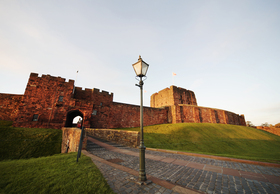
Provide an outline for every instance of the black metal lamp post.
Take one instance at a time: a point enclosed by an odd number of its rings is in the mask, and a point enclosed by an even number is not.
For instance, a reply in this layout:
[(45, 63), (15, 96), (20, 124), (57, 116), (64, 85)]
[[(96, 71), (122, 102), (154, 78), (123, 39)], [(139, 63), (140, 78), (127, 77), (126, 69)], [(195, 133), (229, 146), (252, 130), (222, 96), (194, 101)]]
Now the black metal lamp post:
[(145, 181), (147, 180), (146, 176), (145, 167), (145, 151), (146, 147), (144, 145), (143, 126), (143, 88), (144, 82), (142, 81), (142, 77), (145, 77), (148, 69), (149, 65), (142, 60), (141, 56), (139, 56), (138, 62), (137, 62), (132, 65), (135, 71), (136, 75), (136, 76), (140, 78), (139, 85), (137, 83), (136, 86), (140, 87), (140, 129), (140, 141), (139, 152), (140, 150), (139, 157), (140, 161), (139, 172), (139, 181)]

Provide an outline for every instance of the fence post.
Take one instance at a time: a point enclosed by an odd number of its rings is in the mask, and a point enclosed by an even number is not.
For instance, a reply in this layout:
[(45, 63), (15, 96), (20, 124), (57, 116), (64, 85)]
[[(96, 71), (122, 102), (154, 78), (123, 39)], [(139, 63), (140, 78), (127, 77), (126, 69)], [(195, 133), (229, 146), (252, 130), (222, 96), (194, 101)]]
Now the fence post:
[(83, 141), (83, 136), (84, 126), (82, 126), (80, 140), (78, 151), (77, 158), (77, 163), (79, 158), (80, 158), (81, 154), (82, 145)]

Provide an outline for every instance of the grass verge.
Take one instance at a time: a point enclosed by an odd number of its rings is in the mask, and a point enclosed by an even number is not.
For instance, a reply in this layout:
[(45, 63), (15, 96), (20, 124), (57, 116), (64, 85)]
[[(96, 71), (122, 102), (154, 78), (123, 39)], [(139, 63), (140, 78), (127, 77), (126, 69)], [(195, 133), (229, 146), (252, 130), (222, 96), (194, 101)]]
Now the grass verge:
[[(252, 160), (277, 163), (280, 163), (280, 137), (264, 131), (253, 128), (243, 126), (219, 124), (197, 123), (180, 123), (178, 124), (167, 124), (148, 126), (144, 127), (144, 136), (145, 146), (153, 148), (182, 151), (196, 153), (229, 157)], [(139, 131), (139, 128), (130, 128), (128, 129), (120, 129), (122, 130)]]
[(0, 121), (0, 160), (13, 159), (19, 159), (35, 157), (47, 156), (60, 153), (61, 152), (62, 132), (61, 130), (53, 129), (29, 128), (15, 128), (11, 126), (13, 122), (9, 121)]
[(76, 159), (77, 153), (62, 154), (59, 154), (52, 156), (37, 158), (4, 161), (0, 162), (0, 193), (98, 193), (107, 193), (109, 194), (113, 192), (107, 183), (105, 179), (99, 170), (94, 164), (89, 157), (82, 154), (77, 164)]

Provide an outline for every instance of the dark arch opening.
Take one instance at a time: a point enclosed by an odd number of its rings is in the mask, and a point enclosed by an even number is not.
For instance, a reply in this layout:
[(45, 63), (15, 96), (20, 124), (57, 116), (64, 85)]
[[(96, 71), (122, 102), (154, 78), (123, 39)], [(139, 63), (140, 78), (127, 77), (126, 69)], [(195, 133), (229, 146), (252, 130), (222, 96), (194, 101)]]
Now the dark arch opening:
[(82, 117), (82, 122), (83, 124), (83, 114), (78, 110), (73, 110), (75, 111), (71, 111), (67, 113), (66, 124), (65, 122), (65, 127), (74, 127), (73, 123), (73, 119), (77, 116), (78, 116)]

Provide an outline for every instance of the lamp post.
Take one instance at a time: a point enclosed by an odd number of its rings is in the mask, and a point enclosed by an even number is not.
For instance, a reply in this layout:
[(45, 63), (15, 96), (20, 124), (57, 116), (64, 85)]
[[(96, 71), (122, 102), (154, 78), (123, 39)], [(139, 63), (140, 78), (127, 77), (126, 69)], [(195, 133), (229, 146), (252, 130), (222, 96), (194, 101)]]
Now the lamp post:
[(144, 145), (143, 126), (143, 87), (144, 83), (142, 80), (143, 77), (145, 77), (148, 69), (149, 65), (142, 60), (141, 56), (139, 56), (138, 62), (137, 62), (132, 65), (135, 71), (136, 75), (136, 76), (140, 78), (139, 84), (135, 84), (140, 88), (140, 137), (139, 156), (140, 163), (139, 168), (139, 181), (145, 181), (147, 180), (146, 176), (145, 167), (145, 151), (146, 147)]

